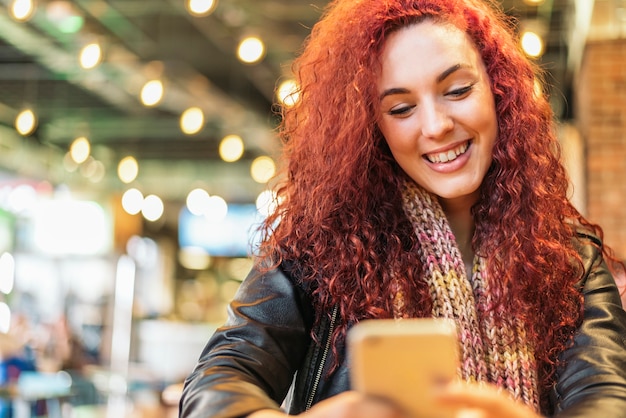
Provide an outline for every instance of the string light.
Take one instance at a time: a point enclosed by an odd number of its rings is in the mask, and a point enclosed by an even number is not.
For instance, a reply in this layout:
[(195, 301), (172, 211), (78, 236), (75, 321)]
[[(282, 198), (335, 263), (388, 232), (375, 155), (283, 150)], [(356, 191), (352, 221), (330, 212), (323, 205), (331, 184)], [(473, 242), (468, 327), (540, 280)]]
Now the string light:
[(238, 47), (237, 54), (238, 58), (243, 62), (249, 64), (257, 63), (264, 57), (265, 53), (265, 46), (263, 42), (260, 38), (256, 37), (247, 37), (241, 41)]
[(268, 182), (275, 174), (276, 170), (276, 166), (272, 158), (265, 156), (258, 157), (252, 162), (250, 171), (252, 177), (255, 182), (263, 184)]
[(164, 92), (164, 88), (163, 84), (161, 80), (151, 80), (146, 83), (143, 87), (141, 91), (141, 100), (144, 105), (149, 107), (157, 105), (161, 101), (163, 97)]
[(536, 33), (532, 31), (524, 31), (521, 37), (521, 44), (524, 51), (528, 56), (535, 58), (543, 55), (544, 45), (542, 38)]
[(217, 0), (187, 0), (185, 3), (186, 8), (191, 15), (199, 17), (206, 16), (212, 13), (215, 9), (217, 5)]
[(21, 21), (26, 21), (30, 19), (33, 15), (35, 10), (35, 3), (31, 0), (14, 0), (11, 5), (10, 10), (11, 14), (16, 20)]
[(164, 205), (162, 200), (157, 196), (152, 194), (145, 197), (141, 210), (142, 214), (146, 220), (154, 222), (161, 218), (164, 212)]
[(35, 129), (37, 125), (37, 118), (33, 110), (29, 109), (25, 109), (18, 114), (15, 121), (15, 127), (18, 133), (23, 136), (27, 136), (31, 134)]
[(204, 113), (200, 108), (196, 107), (192, 107), (185, 110), (181, 116), (180, 121), (180, 126), (182, 132), (188, 135), (192, 135), (198, 133), (202, 128), (204, 124)]
[(90, 154), (90, 143), (86, 137), (79, 137), (74, 140), (70, 146), (70, 155), (74, 162), (78, 164), (85, 162), (88, 158)]
[(222, 160), (228, 162), (234, 162), (240, 159), (243, 154), (244, 150), (244, 146), (242, 138), (237, 135), (228, 135), (221, 140), (219, 147), (219, 154)]
[(122, 182), (128, 184), (135, 180), (138, 175), (139, 167), (136, 159), (131, 156), (127, 156), (120, 161), (118, 165), (118, 176)]
[(257, 210), (260, 214), (264, 216), (268, 216), (272, 214), (276, 210), (277, 206), (277, 196), (275, 192), (271, 190), (265, 190), (258, 195), (255, 201), (255, 205)]
[(79, 56), (79, 61), (82, 68), (86, 69), (90, 69), (94, 68), (100, 64), (102, 57), (102, 49), (99, 43), (95, 42), (85, 45), (81, 50)]
[(196, 216), (200, 216), (204, 214), (207, 210), (209, 204), (210, 194), (204, 190), (200, 188), (196, 188), (189, 192), (186, 198), (186, 206), (189, 211)]
[(288, 107), (294, 106), (299, 100), (299, 87), (295, 80), (291, 79), (282, 82), (279, 86), (277, 90), (277, 98), (280, 103)]
[(138, 214), (141, 210), (143, 203), (144, 197), (141, 191), (135, 188), (129, 188), (122, 196), (121, 203), (123, 208), (128, 214), (133, 215)]

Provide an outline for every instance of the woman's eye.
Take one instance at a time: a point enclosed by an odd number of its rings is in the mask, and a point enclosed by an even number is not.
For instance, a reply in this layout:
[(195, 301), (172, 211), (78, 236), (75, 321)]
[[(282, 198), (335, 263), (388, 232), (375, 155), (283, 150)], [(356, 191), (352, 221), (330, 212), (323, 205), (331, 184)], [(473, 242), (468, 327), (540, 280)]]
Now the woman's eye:
[(447, 93), (446, 92), (446, 96), (459, 97), (461, 97), (465, 95), (471, 91), (473, 87), (473, 85), (469, 85), (458, 89), (455, 89)]
[(414, 106), (401, 106), (389, 110), (387, 114), (394, 116), (399, 115), (403, 115), (409, 112)]

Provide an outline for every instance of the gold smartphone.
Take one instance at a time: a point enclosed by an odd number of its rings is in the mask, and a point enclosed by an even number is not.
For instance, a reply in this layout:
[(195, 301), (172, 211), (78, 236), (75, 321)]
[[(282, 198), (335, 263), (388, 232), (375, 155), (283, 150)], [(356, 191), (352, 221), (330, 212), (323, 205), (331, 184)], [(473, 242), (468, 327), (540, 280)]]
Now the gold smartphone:
[(435, 405), (431, 395), (438, 385), (444, 385), (456, 379), (459, 360), (458, 338), (454, 321), (445, 319), (421, 318), (396, 320), (392, 319), (366, 320), (361, 321), (349, 330), (347, 340), (348, 358), (352, 388), (366, 394), (384, 398), (393, 402), (407, 411), (412, 418), (448, 418), (454, 415), (454, 411)]

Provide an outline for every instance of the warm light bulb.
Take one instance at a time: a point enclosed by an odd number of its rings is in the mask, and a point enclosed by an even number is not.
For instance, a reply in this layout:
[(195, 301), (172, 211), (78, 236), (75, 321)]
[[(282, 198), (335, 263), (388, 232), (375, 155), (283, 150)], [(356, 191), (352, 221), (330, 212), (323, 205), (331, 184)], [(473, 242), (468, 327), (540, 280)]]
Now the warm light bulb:
[(214, 11), (217, 5), (217, 0), (187, 0), (185, 4), (188, 11), (191, 14), (199, 17), (208, 15)]
[(527, 31), (522, 34), (521, 41), (522, 48), (527, 55), (531, 57), (539, 57), (543, 52), (543, 41), (540, 36), (536, 33), (531, 31)]
[(122, 182), (127, 183), (127, 184), (135, 180), (138, 175), (139, 168), (138, 163), (135, 158), (131, 156), (127, 156), (120, 161), (118, 165), (118, 176)]
[(141, 210), (143, 205), (144, 197), (141, 191), (135, 188), (131, 188), (126, 191), (122, 196), (121, 203), (123, 208), (128, 214), (133, 215), (138, 214)]
[(204, 125), (204, 116), (203, 112), (200, 108), (196, 107), (191, 107), (184, 111), (180, 119), (180, 127), (182, 132), (188, 135), (192, 135), (197, 133), (201, 130)]
[(90, 69), (94, 68), (101, 62), (102, 56), (102, 50), (100, 46), (96, 41), (87, 45), (83, 47), (80, 53), (79, 59), (81, 67), (85, 69)]
[(260, 156), (255, 159), (252, 163), (250, 169), (251, 175), (254, 181), (261, 184), (266, 183), (275, 175), (276, 170), (276, 166), (272, 158), (265, 156)]
[(26, 136), (30, 134), (35, 130), (37, 123), (37, 119), (35, 113), (30, 109), (26, 109), (19, 113), (15, 121), (15, 127), (18, 132), (21, 136)]
[(142, 103), (146, 106), (155, 106), (162, 100), (164, 92), (164, 88), (163, 83), (159, 80), (151, 80), (146, 83), (143, 87), (141, 91), (141, 99)]
[(239, 160), (243, 154), (244, 150), (244, 146), (242, 138), (236, 135), (228, 135), (221, 140), (219, 147), (219, 154), (222, 159), (227, 162), (233, 162)]
[(22, 21), (26, 21), (31, 18), (34, 13), (35, 7), (33, 0), (14, 0), (11, 5), (10, 10), (13, 17), (17, 20)]
[(79, 137), (74, 140), (70, 146), (70, 155), (74, 162), (78, 164), (85, 162), (88, 158), (90, 154), (90, 143), (86, 137)]
[(186, 201), (186, 206), (189, 211), (194, 215), (199, 216), (205, 213), (210, 203), (210, 194), (203, 189), (197, 188), (190, 192), (187, 196)]
[(142, 214), (146, 220), (153, 222), (161, 218), (164, 212), (164, 205), (162, 200), (158, 196), (154, 195), (149, 195), (145, 197), (141, 211)]
[(280, 103), (288, 107), (294, 106), (298, 102), (299, 98), (299, 88), (295, 80), (290, 79), (285, 81), (281, 83), (277, 90), (277, 97)]
[(248, 37), (241, 41), (238, 48), (237, 54), (239, 58), (242, 62), (250, 64), (255, 63), (261, 60), (265, 53), (265, 45), (259, 38), (255, 37)]
[(258, 195), (255, 204), (257, 210), (260, 214), (264, 216), (268, 216), (272, 214), (276, 210), (277, 206), (277, 196), (275, 192), (271, 190), (265, 190)]

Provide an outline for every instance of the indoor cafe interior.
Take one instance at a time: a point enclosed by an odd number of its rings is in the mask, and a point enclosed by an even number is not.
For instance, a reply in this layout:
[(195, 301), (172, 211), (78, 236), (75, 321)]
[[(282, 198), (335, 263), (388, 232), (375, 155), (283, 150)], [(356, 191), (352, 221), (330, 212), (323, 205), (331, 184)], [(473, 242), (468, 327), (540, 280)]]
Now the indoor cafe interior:
[[(317, 0), (0, 0), (0, 418), (51, 417), (176, 417), (181, 387), (213, 330), (225, 320), (226, 306), (251, 267), (256, 227), (271, 209), (281, 144), (276, 134), (281, 107), (293, 106), (299, 98), (290, 65), (328, 1)], [(557, 122), (566, 165), (572, 181), (571, 198), (576, 207), (592, 221), (604, 226), (605, 240), (622, 260), (626, 255), (626, 0), (497, 0), (515, 22), (520, 45), (548, 74), (546, 86)]]

